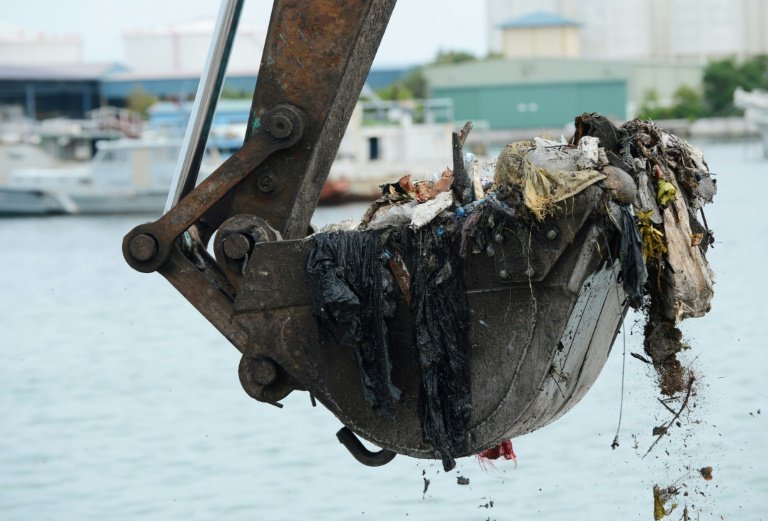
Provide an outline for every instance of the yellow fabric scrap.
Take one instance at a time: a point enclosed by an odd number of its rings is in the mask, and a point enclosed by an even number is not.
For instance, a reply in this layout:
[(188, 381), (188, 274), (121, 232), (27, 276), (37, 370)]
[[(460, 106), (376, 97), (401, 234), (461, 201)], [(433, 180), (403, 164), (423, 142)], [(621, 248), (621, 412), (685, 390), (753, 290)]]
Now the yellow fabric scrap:
[(666, 504), (672, 495), (669, 491), (669, 489), (661, 489), (655, 484), (653, 488), (654, 508), (654, 521), (659, 521), (671, 514), (676, 509), (678, 505), (674, 502), (669, 510), (666, 509)]
[(579, 170), (575, 171), (551, 170), (535, 166), (526, 156), (527, 152), (536, 146), (532, 141), (523, 141), (510, 144), (500, 153), (496, 165), (494, 182), (497, 188), (503, 186), (518, 186), (522, 189), (524, 202), (538, 220), (542, 220), (554, 211), (555, 204), (579, 193), (589, 186), (607, 177), (597, 170)]
[(644, 261), (647, 265), (649, 259), (660, 260), (663, 254), (667, 252), (663, 231), (656, 229), (651, 220), (653, 210), (643, 211), (637, 210), (636, 214), (638, 221), (638, 230), (642, 239), (643, 255)]
[(703, 239), (703, 233), (694, 233), (692, 234), (691, 235), (691, 247), (699, 246), (701, 243)]
[(658, 183), (658, 187), (657, 196), (659, 204), (663, 207), (676, 200), (677, 195), (677, 191), (674, 185), (668, 181), (664, 179), (659, 179)]

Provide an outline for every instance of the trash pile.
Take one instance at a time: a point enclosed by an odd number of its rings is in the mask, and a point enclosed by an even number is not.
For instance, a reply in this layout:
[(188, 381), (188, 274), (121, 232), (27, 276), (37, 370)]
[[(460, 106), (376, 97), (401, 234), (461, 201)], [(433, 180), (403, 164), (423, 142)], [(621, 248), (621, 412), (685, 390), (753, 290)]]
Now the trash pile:
[[(643, 307), (647, 317), (644, 346), (658, 374), (661, 394), (673, 396), (686, 390), (689, 376), (675, 356), (685, 347), (677, 324), (684, 319), (704, 316), (709, 310), (714, 291), (714, 276), (705, 258), (708, 247), (714, 243), (714, 237), (707, 225), (703, 207), (712, 201), (716, 191), (716, 182), (711, 176), (701, 151), (675, 136), (660, 129), (651, 123), (635, 120), (617, 128), (604, 118), (590, 113), (576, 118), (575, 142), (586, 136), (598, 137), (605, 148), (611, 164), (631, 174), (637, 188), (637, 196), (633, 204), (635, 211), (634, 224), (642, 242), (642, 263), (637, 261), (639, 271), (647, 270), (647, 283), (636, 286), (646, 298)], [(609, 205), (609, 215), (616, 224), (616, 209)], [(637, 308), (639, 303), (635, 300), (632, 305)], [(627, 264), (622, 256), (622, 267)]]
[[(593, 186), (602, 194), (590, 217), (605, 229), (607, 255), (620, 260), (621, 280), (629, 305), (646, 311), (645, 349), (659, 375), (661, 392), (670, 396), (685, 390), (686, 372), (674, 355), (684, 346), (677, 322), (707, 313), (713, 293), (713, 277), (704, 255), (714, 239), (701, 210), (715, 195), (716, 186), (699, 150), (648, 122), (634, 120), (618, 128), (599, 114), (584, 114), (576, 118), (576, 133), (570, 141), (537, 139), (509, 144), (494, 163), (484, 163), (460, 150), (471, 126), (454, 135), (454, 168), (435, 173), (431, 180), (414, 181), (411, 175), (381, 187), (383, 192), (356, 227), (317, 233), (307, 266), (313, 301), (313, 312), (325, 329), (335, 331), (339, 346), (349, 350), (356, 360), (368, 405), (390, 418), (401, 393), (392, 383), (387, 329), (398, 298), (409, 305), (413, 342), (420, 378), (419, 414), (423, 441), (431, 446), (447, 471), (455, 466), (454, 458), (463, 452), (471, 410), (470, 339), (469, 306), (464, 286), (463, 265), (468, 255), (494, 255), (498, 237), (511, 220), (533, 228), (548, 220), (577, 195)], [(507, 440), (482, 452), (514, 459)]]

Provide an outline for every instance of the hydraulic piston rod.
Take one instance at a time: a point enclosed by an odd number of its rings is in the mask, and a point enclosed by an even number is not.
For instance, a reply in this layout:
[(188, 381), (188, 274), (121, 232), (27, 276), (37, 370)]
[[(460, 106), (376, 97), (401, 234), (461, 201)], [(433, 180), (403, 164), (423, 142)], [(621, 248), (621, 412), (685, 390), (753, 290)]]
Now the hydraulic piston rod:
[(194, 188), (205, 149), (215, 110), (223, 86), (226, 69), (236, 33), (237, 27), (245, 0), (222, 0), (203, 74), (198, 87), (175, 173), (165, 208), (166, 213)]

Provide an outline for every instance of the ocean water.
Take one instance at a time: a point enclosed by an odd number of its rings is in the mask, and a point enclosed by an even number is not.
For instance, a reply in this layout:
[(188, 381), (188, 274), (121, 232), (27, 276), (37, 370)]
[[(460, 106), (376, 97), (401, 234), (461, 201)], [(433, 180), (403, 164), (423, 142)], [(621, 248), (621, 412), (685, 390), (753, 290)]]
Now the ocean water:
[[(145, 217), (66, 217), (0, 220), (0, 520), (132, 520), (136, 519), (319, 520), (520, 520), (651, 520), (653, 485), (681, 487), (671, 519), (681, 519), (686, 504), (693, 519), (768, 520), (768, 312), (766, 306), (768, 290), (765, 198), (768, 194), (768, 165), (756, 144), (701, 144), (702, 148), (719, 182), (719, 194), (706, 215), (718, 241), (708, 256), (717, 275), (716, 296), (709, 316), (683, 323), (692, 361), (701, 382), (694, 409), (643, 459), (653, 439), (652, 428), (670, 417), (658, 401), (652, 374), (643, 363), (621, 352), (642, 352), (642, 318), (630, 315), (596, 384), (581, 403), (556, 423), (513, 441), (519, 464), (500, 462), (484, 471), (472, 457), (460, 460), (456, 470), (446, 475), (437, 462), (398, 457), (384, 468), (368, 468), (356, 463), (334, 437), (340, 423), (322, 407), (312, 408), (305, 392), (290, 395), (282, 410), (253, 401), (242, 391), (237, 377), (238, 353), (161, 276), (135, 273), (124, 263), (120, 249), (122, 236)], [(359, 206), (319, 210), (315, 220), (318, 225), (362, 212)], [(624, 360), (626, 367), (623, 419), (619, 449), (610, 448), (617, 427)], [(697, 469), (712, 465), (714, 480), (704, 482)], [(457, 485), (457, 474), (471, 479), (469, 485)], [(423, 476), (431, 481), (425, 494)]]

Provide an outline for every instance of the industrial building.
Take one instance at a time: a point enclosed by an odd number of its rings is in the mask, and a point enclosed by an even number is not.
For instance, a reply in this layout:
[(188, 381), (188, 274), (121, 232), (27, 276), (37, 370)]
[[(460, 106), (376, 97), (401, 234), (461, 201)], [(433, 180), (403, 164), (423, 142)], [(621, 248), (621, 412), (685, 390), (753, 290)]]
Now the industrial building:
[[(661, 106), (670, 101), (679, 86), (700, 87), (707, 56), (745, 56), (768, 51), (768, 5), (762, 0), (680, 0), (672, 3), (665, 0), (542, 0), (534, 5), (543, 11), (530, 12), (530, 0), (487, 0), (489, 48), (502, 58), (425, 68), (432, 97), (453, 99), (456, 119), (487, 120), (492, 129), (559, 127), (580, 110), (598, 111), (621, 120), (635, 116), (647, 93), (654, 91)], [(68, 37), (30, 36), (16, 32), (0, 39), (0, 104), (22, 105), (28, 117), (39, 119), (56, 116), (82, 117), (89, 109), (104, 105), (124, 106), (131, 93), (144, 92), (161, 100), (184, 101), (195, 95), (213, 23), (212, 19), (158, 28), (128, 30), (123, 36), (126, 52), (124, 64), (87, 65), (77, 62), (81, 53), (80, 40)], [(255, 85), (265, 34), (263, 28), (243, 26), (237, 36), (224, 88), (225, 92), (250, 95)], [(372, 70), (367, 81), (372, 88), (383, 87), (404, 76), (408, 69)], [(56, 62), (53, 66), (42, 62), (49, 57)], [(21, 56), (29, 66), (17, 63)]]
[[(118, 64), (82, 64), (82, 46), (79, 37), (38, 34), (0, 23), (0, 105), (22, 106), (26, 116), (33, 119), (60, 117), (82, 118), (91, 109), (106, 105), (124, 107), (131, 93), (142, 92), (162, 100), (185, 101), (194, 97), (207, 54), (214, 20), (205, 19), (162, 27), (130, 29), (124, 32), (125, 60)], [(250, 97), (254, 89), (266, 35), (266, 29), (241, 23), (230, 57), (223, 93)], [(383, 87), (406, 74), (406, 68), (372, 70), (367, 81), (373, 89)]]
[(512, 58), (467, 62), (458, 64), (426, 67), (425, 73), (433, 97), (453, 99), (456, 119), (480, 119), (488, 121), (492, 129), (539, 128), (558, 128), (569, 122), (573, 116), (583, 111), (596, 112), (621, 120), (634, 116), (646, 92), (653, 89), (662, 97), (670, 97), (680, 85), (700, 85), (703, 72), (702, 65), (641, 61), (576, 60), (565, 58), (516, 59)]
[[(732, 56), (747, 57), (768, 52), (768, 2), (760, 0), (538, 0), (486, 0), (486, 30), (489, 52), (506, 52), (504, 44), (508, 29), (537, 10), (549, 17), (556, 16), (572, 22), (571, 31), (577, 33), (579, 51), (578, 56), (586, 59), (683, 61), (703, 63), (712, 58)], [(518, 24), (516, 33), (536, 32), (536, 24)]]
[[(144, 92), (161, 100), (184, 101), (194, 98), (201, 73), (190, 72), (162, 73), (141, 73), (130, 71), (122, 64), (73, 64), (49, 66), (12, 66), (0, 64), (0, 105), (14, 105), (22, 107), (26, 116), (33, 119), (44, 119), (56, 117), (82, 118), (89, 110), (106, 105), (125, 107), (129, 96), (135, 92)], [(250, 96), (255, 87), (257, 75), (255, 70), (251, 72), (230, 73), (225, 79), (224, 93)], [(369, 85), (374, 88), (382, 87), (407, 74), (407, 69), (372, 70), (368, 77)]]
[(0, 105), (14, 105), (23, 107), (26, 117), (34, 119), (44, 119), (56, 117), (70, 117), (81, 118), (89, 111), (103, 105), (102, 88), (102, 81), (111, 74), (124, 70), (122, 66), (115, 64), (66, 64), (68, 65), (30, 66), (0, 65)]
[[(146, 75), (186, 75), (199, 76), (208, 53), (211, 35), (214, 31), (215, 19), (201, 19), (188, 22), (159, 27), (136, 28), (125, 31), (122, 36), (125, 52), (125, 64), (128, 69)], [(238, 76), (254, 75), (258, 69), (266, 36), (266, 28), (242, 23), (238, 27), (228, 65), (229, 73)]]
[(647, 94), (654, 92), (661, 106), (670, 103), (681, 86), (701, 87), (704, 66), (709, 59), (728, 56), (745, 57), (768, 52), (768, 4), (762, 0), (625, 0), (541, 0), (534, 5), (528, 0), (487, 0), (487, 29), (489, 50), (502, 58), (474, 62), (428, 67), (426, 73), (432, 96), (453, 98), (457, 119), (474, 118), (487, 120), (492, 129), (558, 128), (580, 111), (596, 111), (620, 120), (635, 117)]
[(78, 35), (54, 35), (31, 31), (0, 21), (0, 64), (10, 66), (21, 66), (73, 64), (82, 63), (83, 50), (82, 41)]

